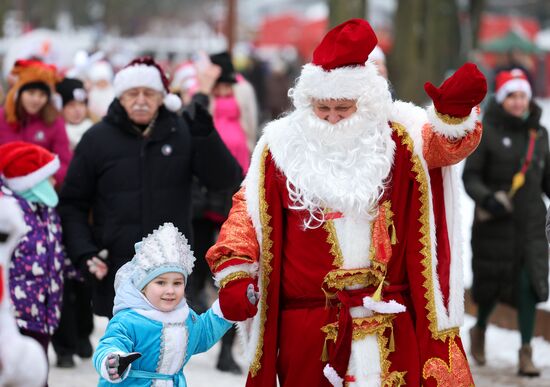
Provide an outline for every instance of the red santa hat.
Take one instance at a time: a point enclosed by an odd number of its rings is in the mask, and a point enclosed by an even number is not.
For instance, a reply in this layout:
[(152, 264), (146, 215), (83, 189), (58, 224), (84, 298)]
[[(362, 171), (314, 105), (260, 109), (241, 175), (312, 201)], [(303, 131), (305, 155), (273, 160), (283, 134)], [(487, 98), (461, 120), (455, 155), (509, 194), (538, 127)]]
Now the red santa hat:
[(169, 93), (169, 80), (159, 64), (155, 62), (153, 58), (149, 57), (140, 57), (133, 60), (116, 74), (113, 83), (116, 97), (118, 98), (127, 90), (138, 87), (146, 87), (161, 92), (164, 96), (164, 104), (167, 109), (174, 112), (179, 110), (182, 105), (180, 98), (175, 95)]
[(495, 98), (498, 103), (502, 103), (510, 93), (521, 91), (525, 93), (530, 100), (532, 95), (532, 90), (526, 74), (520, 69), (516, 68), (509, 71), (502, 71), (497, 74), (495, 84)]
[(378, 76), (375, 65), (368, 61), (369, 55), (377, 45), (377, 38), (369, 23), (362, 19), (351, 19), (337, 26), (328, 32), (313, 53), (313, 61), (303, 67), (300, 77), (292, 93), (296, 103), (296, 93), (311, 99), (357, 99), (367, 91), (372, 80)]
[(14, 191), (24, 191), (29, 189), (56, 173), (60, 166), (58, 157), (41, 146), (20, 141), (15, 141), (0, 145), (0, 173), (7, 186)]

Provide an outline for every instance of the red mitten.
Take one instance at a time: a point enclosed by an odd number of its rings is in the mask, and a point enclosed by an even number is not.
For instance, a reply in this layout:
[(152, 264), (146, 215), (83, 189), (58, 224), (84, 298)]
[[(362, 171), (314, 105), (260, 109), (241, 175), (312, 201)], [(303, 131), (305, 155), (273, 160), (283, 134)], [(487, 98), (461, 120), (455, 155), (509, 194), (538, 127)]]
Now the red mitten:
[(255, 290), (257, 291), (257, 287), (252, 278), (244, 278), (234, 280), (226, 284), (219, 292), (219, 302), (222, 313), (227, 320), (234, 321), (243, 321), (254, 316), (257, 312), (257, 299), (254, 303), (249, 300), (248, 289), (249, 285), (253, 285)]
[(473, 107), (477, 106), (481, 102), (485, 96), (487, 91), (487, 84), (485, 76), (479, 70), (475, 64), (471, 63), (466, 63), (457, 70), (452, 76), (445, 80), (441, 86), (437, 89), (431, 82), (426, 82), (424, 86), (425, 91), (433, 101), (435, 109), (438, 113), (449, 115), (453, 117), (465, 117), (469, 115)]

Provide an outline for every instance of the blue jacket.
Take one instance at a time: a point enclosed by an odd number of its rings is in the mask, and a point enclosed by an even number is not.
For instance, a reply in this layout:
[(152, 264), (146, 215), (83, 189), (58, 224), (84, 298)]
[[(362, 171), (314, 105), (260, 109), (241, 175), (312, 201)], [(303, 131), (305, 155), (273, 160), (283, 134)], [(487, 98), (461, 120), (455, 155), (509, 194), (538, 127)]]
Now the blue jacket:
[[(183, 387), (187, 386), (183, 372), (183, 368), (192, 355), (206, 351), (218, 341), (233, 324), (217, 315), (213, 310), (219, 309), (217, 303), (204, 314), (198, 315), (188, 307), (185, 298), (173, 312), (161, 312), (155, 309), (129, 281), (118, 289), (115, 300), (114, 317), (110, 320), (105, 333), (101, 339), (93, 357), (93, 363), (97, 371), (101, 375), (98, 386), (151, 386), (154, 379), (169, 380), (167, 386)], [(106, 374), (104, 365), (107, 355), (114, 352), (140, 352), (143, 356), (134, 361), (118, 383), (114, 383), (104, 378)]]

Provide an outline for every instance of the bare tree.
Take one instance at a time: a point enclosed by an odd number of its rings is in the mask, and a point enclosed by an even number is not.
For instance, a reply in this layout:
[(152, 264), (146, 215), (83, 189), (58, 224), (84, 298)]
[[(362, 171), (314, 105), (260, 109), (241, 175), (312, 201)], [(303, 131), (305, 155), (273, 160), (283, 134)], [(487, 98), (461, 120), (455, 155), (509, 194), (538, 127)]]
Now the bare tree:
[(395, 42), (392, 54), (389, 59), (390, 76), (399, 98), (420, 103), (427, 99), (422, 86), (425, 81), (430, 81), (437, 85), (442, 81), (449, 70), (455, 69), (461, 61), (460, 54), (460, 34), (457, 9), (455, 0), (400, 0), (395, 18)]
[(333, 27), (349, 19), (354, 18), (366, 18), (367, 14), (367, 0), (348, 0), (344, 1), (340, 0), (329, 0), (330, 27)]

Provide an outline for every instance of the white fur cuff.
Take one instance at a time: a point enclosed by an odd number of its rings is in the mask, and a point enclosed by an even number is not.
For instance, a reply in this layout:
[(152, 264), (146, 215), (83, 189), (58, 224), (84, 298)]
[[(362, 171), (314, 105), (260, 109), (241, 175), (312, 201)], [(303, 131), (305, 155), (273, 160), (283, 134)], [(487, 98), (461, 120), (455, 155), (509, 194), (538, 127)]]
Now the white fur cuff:
[(328, 364), (324, 367), (323, 372), (324, 375), (334, 387), (343, 387), (343, 380), (344, 379), (339, 376), (334, 368)]
[(224, 269), (217, 273), (214, 278), (215, 280), (215, 284), (218, 288), (225, 277), (233, 273), (240, 272), (244, 272), (248, 273), (252, 277), (256, 277), (258, 272), (258, 263), (254, 263), (250, 264), (242, 264), (230, 266)]
[(469, 116), (465, 117), (466, 119), (455, 124), (454, 123), (446, 122), (439, 116), (432, 103), (432, 105), (427, 108), (427, 112), (429, 121), (432, 125), (434, 132), (448, 138), (455, 139), (461, 138), (465, 136), (469, 133), (474, 130), (476, 121), (478, 121), (479, 109), (477, 106), (472, 109)]

